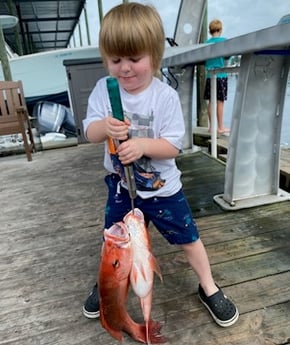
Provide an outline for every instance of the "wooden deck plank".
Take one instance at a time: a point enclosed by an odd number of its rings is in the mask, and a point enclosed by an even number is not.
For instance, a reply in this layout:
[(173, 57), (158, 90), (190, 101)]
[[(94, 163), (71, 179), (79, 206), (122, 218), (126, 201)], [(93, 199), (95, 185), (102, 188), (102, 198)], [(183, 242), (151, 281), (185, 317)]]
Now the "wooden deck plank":
[[(1, 177), (0, 194), (1, 211), (0, 218), (0, 345), (91, 345), (95, 344), (112, 345), (118, 344), (101, 326), (98, 321), (85, 319), (81, 312), (82, 304), (96, 279), (102, 236), (103, 217), (106, 189), (103, 181), (104, 173), (102, 166), (102, 146), (83, 145), (76, 147), (35, 153), (33, 162), (27, 163), (25, 156), (19, 156), (0, 158)], [(163, 323), (163, 332), (169, 339), (168, 344), (213, 345), (229, 344), (242, 345), (260, 345), (289, 344), (290, 318), (289, 314), (290, 286), (290, 266), (289, 237), (290, 202), (286, 202), (232, 212), (224, 212), (213, 201), (213, 195), (222, 191), (225, 165), (200, 152), (180, 157), (179, 164), (183, 173), (184, 187), (210, 258), (214, 276), (226, 293), (233, 298), (238, 305), (241, 315), (237, 324), (227, 329), (216, 326), (197, 297), (197, 279), (189, 267), (178, 247), (169, 245), (154, 228), (150, 226), (153, 248), (162, 269), (163, 283), (155, 279), (152, 316)], [(128, 308), (132, 316), (138, 320), (142, 319), (138, 298), (130, 293)], [(125, 335), (123, 345), (137, 344)]]
[[(192, 328), (182, 329), (180, 330), (179, 324), (175, 324), (177, 330), (174, 336), (170, 337), (170, 343), (174, 344), (178, 344), (178, 339), (183, 339), (182, 345), (197, 345), (201, 344), (208, 345), (222, 345), (226, 344), (245, 345), (258, 345), (262, 344), (265, 345), (288, 344), (290, 324), (283, 320), (287, 314), (287, 310), (289, 307), (289, 302), (278, 306), (268, 308), (265, 310), (259, 310), (244, 314), (240, 318), (239, 326), (238, 324), (229, 329), (224, 329), (216, 327), (213, 328), (210, 323), (204, 324), (200, 328), (199, 320), (196, 315), (189, 315), (187, 314), (192, 321)], [(186, 323), (190, 322), (188, 318)], [(205, 332), (207, 336), (205, 338), (204, 334)]]

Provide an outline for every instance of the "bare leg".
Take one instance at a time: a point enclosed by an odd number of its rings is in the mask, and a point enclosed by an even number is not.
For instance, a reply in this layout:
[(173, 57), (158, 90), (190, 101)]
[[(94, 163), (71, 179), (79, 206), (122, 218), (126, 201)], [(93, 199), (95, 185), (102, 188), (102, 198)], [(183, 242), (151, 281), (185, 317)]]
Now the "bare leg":
[(193, 243), (185, 244), (181, 246), (185, 253), (186, 258), (196, 274), (203, 289), (206, 295), (209, 296), (213, 294), (218, 291), (217, 287), (212, 276), (211, 270), (208, 257), (202, 241), (199, 239)]
[(224, 105), (224, 101), (217, 100), (217, 116), (218, 132), (221, 133), (225, 132), (229, 132), (229, 129), (224, 127), (223, 122)]
[(211, 104), (209, 100), (208, 103), (207, 107), (208, 113), (208, 121), (209, 127), (208, 131), (211, 132)]
[(224, 103), (223, 101), (219, 101), (218, 99), (217, 104), (217, 117), (218, 131), (223, 131), (223, 117)]

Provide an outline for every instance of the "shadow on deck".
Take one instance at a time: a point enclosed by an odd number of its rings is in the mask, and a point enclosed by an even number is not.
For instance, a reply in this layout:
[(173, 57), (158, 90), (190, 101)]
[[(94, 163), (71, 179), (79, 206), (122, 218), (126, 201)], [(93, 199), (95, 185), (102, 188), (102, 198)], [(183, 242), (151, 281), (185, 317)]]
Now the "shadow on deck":
[[(103, 222), (103, 210), (106, 194), (102, 164), (102, 146), (82, 145), (63, 149), (38, 152), (33, 156), (33, 161), (28, 163), (24, 155), (0, 158), (1, 175), (0, 196), (1, 209), (0, 218), (1, 229), (0, 234), (0, 344), (19, 345), (112, 345), (117, 343), (100, 325), (99, 321), (87, 320), (82, 316), (81, 307), (96, 278), (100, 252)], [(158, 258), (163, 274), (163, 283), (155, 279), (152, 317), (164, 323), (163, 333), (169, 340), (168, 344), (189, 345), (253, 345), (290, 344), (290, 228), (290, 203), (286, 202), (234, 212), (224, 212), (213, 202), (213, 195), (223, 193), (224, 165), (205, 154), (198, 152), (179, 157), (178, 163), (183, 173), (184, 188), (200, 229), (200, 233), (209, 255), (214, 276), (218, 282), (237, 304), (241, 315), (237, 324), (227, 329), (223, 329), (215, 324), (197, 298), (197, 279), (189, 268), (179, 248), (168, 244), (153, 227), (151, 233), (154, 253)], [(141, 321), (141, 313), (137, 297), (130, 295), (128, 307), (133, 318)], [(136, 344), (125, 335), (123, 345)]]

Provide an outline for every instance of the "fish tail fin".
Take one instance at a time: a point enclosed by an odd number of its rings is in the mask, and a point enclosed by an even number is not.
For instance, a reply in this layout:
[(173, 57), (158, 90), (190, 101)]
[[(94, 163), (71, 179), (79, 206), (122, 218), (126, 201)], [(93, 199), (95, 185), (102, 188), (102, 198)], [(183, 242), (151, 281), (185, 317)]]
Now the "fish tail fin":
[[(146, 325), (141, 326), (141, 329), (143, 329), (143, 332), (146, 333), (146, 339), (147, 345), (156, 344), (162, 344), (167, 342), (167, 339), (161, 334), (161, 330), (162, 326), (160, 322), (156, 321), (154, 321), (150, 319)], [(147, 332), (148, 329), (148, 334)]]
[(162, 344), (167, 342), (167, 341), (166, 337), (162, 335), (160, 331), (161, 331), (162, 326), (160, 322), (149, 320), (148, 327), (150, 340), (152, 344)]

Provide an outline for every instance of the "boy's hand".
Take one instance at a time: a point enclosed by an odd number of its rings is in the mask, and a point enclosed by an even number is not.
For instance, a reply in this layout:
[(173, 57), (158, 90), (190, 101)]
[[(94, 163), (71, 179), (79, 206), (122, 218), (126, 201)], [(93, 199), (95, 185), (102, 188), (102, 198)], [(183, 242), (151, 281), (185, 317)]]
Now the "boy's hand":
[(125, 141), (118, 146), (117, 150), (118, 156), (122, 164), (125, 165), (129, 164), (137, 160), (143, 156), (144, 154), (144, 148), (142, 144), (142, 139), (140, 138), (134, 138), (126, 141)]
[(109, 116), (109, 117), (106, 118), (106, 124), (105, 128), (107, 136), (121, 141), (127, 140), (128, 136), (128, 130), (130, 123), (128, 120), (124, 121), (119, 120)]

